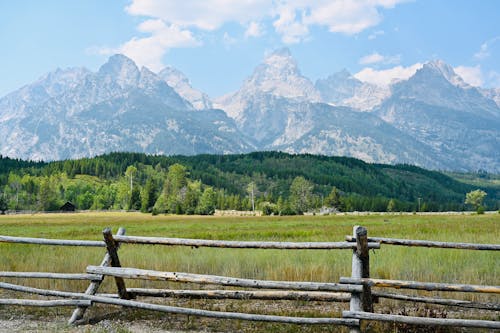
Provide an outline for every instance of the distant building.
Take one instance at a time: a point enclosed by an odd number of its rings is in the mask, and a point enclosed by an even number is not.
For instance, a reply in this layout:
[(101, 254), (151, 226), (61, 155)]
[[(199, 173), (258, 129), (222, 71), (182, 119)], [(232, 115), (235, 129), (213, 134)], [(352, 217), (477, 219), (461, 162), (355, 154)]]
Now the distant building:
[(64, 205), (60, 207), (60, 211), (67, 212), (75, 212), (76, 208), (76, 206), (70, 202), (68, 200)]

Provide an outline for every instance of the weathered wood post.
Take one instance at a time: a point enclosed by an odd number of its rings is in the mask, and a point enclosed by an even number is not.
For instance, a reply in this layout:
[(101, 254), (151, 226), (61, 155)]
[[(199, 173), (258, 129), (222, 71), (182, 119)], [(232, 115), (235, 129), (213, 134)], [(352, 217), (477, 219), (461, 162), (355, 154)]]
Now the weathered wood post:
[[(74, 324), (78, 321), (82, 319), (88, 306), (78, 306), (74, 311), (69, 321), (69, 324)], [(103, 275), (100, 280), (92, 281), (85, 292), (86, 295), (95, 295), (98, 289), (104, 278)], [(105, 267), (110, 265), (111, 261), (111, 258), (108, 251), (104, 257), (100, 265)], [(117, 235), (124, 235), (126, 231), (124, 228), (119, 228)]]
[[(356, 240), (356, 249), (353, 249), (352, 264), (352, 269), (351, 278), (369, 278), (369, 253), (368, 244), (367, 229), (360, 226), (353, 226), (353, 236)], [(362, 293), (356, 293), (354, 291), (351, 295), (350, 307), (350, 311), (358, 311), (373, 312), (373, 308), (371, 296), (371, 288), (364, 284)], [(349, 333), (361, 333), (360, 327), (352, 327)]]
[[(107, 250), (110, 257), (110, 263), (112, 267), (121, 267), (121, 263), (120, 263), (117, 251), (118, 249), (118, 243), (114, 239), (110, 228), (103, 229), (103, 234), (104, 240), (106, 244)], [(129, 295), (127, 292), (124, 280), (122, 277), (114, 277), (118, 291), (119, 297), (123, 299), (130, 299)]]

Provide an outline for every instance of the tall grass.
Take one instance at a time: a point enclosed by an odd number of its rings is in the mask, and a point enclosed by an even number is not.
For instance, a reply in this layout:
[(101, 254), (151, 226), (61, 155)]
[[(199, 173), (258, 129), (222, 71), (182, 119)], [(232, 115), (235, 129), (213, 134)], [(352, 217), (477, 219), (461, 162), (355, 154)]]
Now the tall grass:
[[(432, 216), (408, 215), (333, 216), (321, 217), (310, 216), (280, 217), (204, 217), (154, 216), (135, 213), (80, 213), (76, 214), (46, 214), (7, 216), (0, 216), (0, 235), (70, 239), (101, 240), (104, 227), (111, 227), (115, 233), (120, 226), (126, 228), (128, 235), (237, 240), (288, 241), (342, 241), (346, 235), (351, 234), (353, 225), (364, 225), (371, 236), (458, 242), (497, 243), (500, 238), (500, 214), (488, 215), (436, 215)], [(340, 276), (350, 276), (351, 250), (276, 250), (199, 248), (124, 244), (119, 251), (122, 266), (167, 271), (175, 271), (260, 279), (299, 281), (319, 281), (338, 282)], [(423, 281), (498, 285), (500, 280), (500, 256), (498, 252), (448, 249), (413, 248), (382, 245), (381, 249), (370, 251), (371, 276), (375, 278), (401, 279)], [(99, 264), (105, 253), (105, 248), (63, 247), (0, 243), (0, 271), (85, 272), (86, 266)], [(89, 283), (82, 281), (1, 279), (7, 281), (42, 288), (84, 291)], [(181, 285), (174, 283), (126, 280), (128, 287), (187, 288), (213, 288), (209, 286)], [(206, 303), (209, 308), (223, 307), (229, 311), (240, 310), (226, 307), (230, 306), (243, 307), (241, 301), (230, 303)], [(289, 303), (286, 310), (277, 310), (279, 314), (290, 314), (290, 309), (304, 308), (318, 315), (304, 304)], [(106, 279), (99, 292), (115, 292), (114, 279)], [(468, 294), (460, 297), (466, 299), (499, 302), (491, 296), (480, 297)], [(336, 305), (320, 315), (338, 315), (340, 310)], [(283, 332), (293, 327), (260, 326)], [(297, 332), (302, 331), (302, 327), (297, 327)]]
[[(0, 218), (0, 235), (70, 239), (100, 239), (104, 228), (110, 226), (115, 232), (119, 226), (126, 227), (128, 235), (176, 237), (210, 239), (288, 241), (339, 241), (352, 232), (352, 225), (364, 225), (371, 236), (463, 242), (497, 243), (500, 235), (500, 215), (414, 216), (392, 215), (305, 217), (265, 217), (259, 218), (154, 216), (131, 213), (87, 213), (83, 214), (59, 214), (4, 216)], [(347, 250), (279, 250), (223, 249), (155, 246), (124, 244), (119, 255), (124, 266), (163, 270), (223, 275), (262, 279), (320, 281), (337, 281), (340, 276), (348, 276), (350, 272), (351, 251)], [(492, 251), (473, 251), (450, 249), (411, 248), (382, 245), (382, 249), (371, 252), (371, 276), (379, 278), (407, 279), (456, 283), (498, 284), (500, 268), (499, 254)], [(84, 272), (87, 265), (99, 264), (105, 249), (26, 245), (0, 243), (1, 260), (0, 270), (72, 272)]]

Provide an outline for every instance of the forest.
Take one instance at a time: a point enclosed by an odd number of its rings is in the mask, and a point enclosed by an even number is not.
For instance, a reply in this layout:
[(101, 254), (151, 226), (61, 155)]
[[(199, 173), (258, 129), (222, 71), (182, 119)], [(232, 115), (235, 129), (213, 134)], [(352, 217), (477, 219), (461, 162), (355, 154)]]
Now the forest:
[[(25, 161), (0, 156), (0, 211), (57, 211), (65, 202), (71, 202), (79, 210), (139, 210), (145, 213), (200, 214), (213, 214), (215, 210), (259, 210), (268, 215), (290, 215), (324, 211), (332, 212), (341, 211), (406, 212), (429, 211), (464, 211), (472, 208), (464, 203), (466, 193), (478, 189), (478, 185), (465, 183), (440, 172), (426, 170), (412, 165), (394, 165), (370, 164), (354, 158), (285, 153), (281, 152), (255, 152), (250, 154), (222, 155), (173, 156), (148, 155), (139, 153), (112, 153), (91, 158), (48, 162)], [(484, 204), (487, 210), (499, 210), (500, 189), (498, 185), (485, 183), (479, 188), (487, 193)]]

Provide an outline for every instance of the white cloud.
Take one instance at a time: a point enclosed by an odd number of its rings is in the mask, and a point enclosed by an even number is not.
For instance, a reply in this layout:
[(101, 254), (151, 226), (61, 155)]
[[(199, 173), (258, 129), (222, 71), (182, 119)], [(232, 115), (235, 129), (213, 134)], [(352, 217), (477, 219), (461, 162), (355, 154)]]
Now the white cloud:
[[(162, 58), (170, 48), (189, 47), (199, 46), (203, 43), (195, 37), (195, 31), (215, 31), (228, 22), (237, 23), (246, 28), (245, 37), (260, 37), (263, 33), (265, 23), (272, 24), (277, 34), (281, 36), (283, 42), (288, 44), (300, 42), (307, 39), (312, 26), (326, 27), (332, 33), (355, 34), (378, 24), (382, 18), (380, 10), (390, 8), (406, 0), (255, 0), (235, 1), (231, 0), (182, 0), (133, 0), (125, 9), (128, 14), (145, 18), (138, 26), (138, 31), (147, 35), (132, 38), (117, 48), (101, 48), (100, 53), (108, 54), (114, 52), (124, 53), (140, 64), (155, 70), (163, 68)], [(232, 44), (235, 37), (225, 35), (223, 41), (226, 46)]]
[(100, 54), (106, 54), (121, 53), (133, 59), (138, 65), (146, 67), (154, 71), (160, 71), (163, 67), (162, 58), (170, 48), (183, 47), (192, 47), (200, 45), (200, 43), (189, 30), (183, 29), (175, 25), (167, 25), (159, 19), (155, 20), (149, 20), (142, 22), (138, 27), (138, 31), (149, 34), (149, 36), (139, 38), (135, 37), (123, 44), (117, 48), (102, 48)]
[(277, 18), (273, 24), (277, 32), (282, 35), (282, 40), (286, 43), (295, 43), (304, 39), (309, 34), (309, 27), (316, 25), (328, 28), (329, 31), (335, 33), (341, 33), (350, 35), (358, 33), (366, 29), (377, 25), (382, 19), (380, 12), (380, 8), (392, 8), (397, 4), (406, 0), (318, 0), (313, 2), (305, 0), (289, 0), (280, 2), (274, 13)]
[(278, 10), (278, 19), (273, 22), (273, 25), (277, 33), (282, 36), (282, 41), (287, 44), (291, 44), (300, 42), (302, 40), (309, 34), (309, 30), (306, 24), (299, 20), (297, 20), (297, 14), (296, 9), (292, 6), (281, 6)]
[(384, 61), (385, 57), (376, 52), (373, 53), (363, 57), (359, 60), (359, 63), (363, 65), (378, 63)]
[(478, 59), (479, 60), (483, 60), (487, 58), (491, 55), (490, 49), (492, 45), (498, 41), (500, 41), (500, 35), (496, 37), (488, 40), (481, 44), (479, 51), (474, 54), (474, 58)]
[(262, 27), (258, 22), (252, 21), (248, 26), (245, 32), (245, 37), (260, 37), (262, 34), (263, 36), (263, 31)]
[(464, 66), (460, 66), (453, 68), (456, 73), (467, 83), (473, 86), (477, 87), (482, 86), (483, 82), (483, 77), (481, 69), (479, 65), (477, 65), (472, 67)]
[(195, 27), (204, 30), (214, 30), (220, 27), (227, 22), (233, 22), (246, 23), (263, 17), (270, 14), (273, 2), (272, 0), (247, 0), (243, 1), (223, 0), (207, 0), (203, 1), (195, 0), (133, 0), (131, 4), (125, 8), (130, 15), (159, 18), (166, 22), (185, 27)]
[(400, 55), (390, 56), (384, 56), (378, 53), (379, 52), (374, 52), (371, 54), (367, 55), (363, 57), (359, 60), (359, 63), (363, 65), (367, 65), (379, 63), (388, 64), (395, 64), (399, 63), (401, 59)]
[(381, 86), (386, 86), (396, 81), (408, 79), (410, 77), (415, 74), (415, 72), (423, 66), (420, 62), (415, 64), (407, 67), (397, 66), (392, 68), (381, 70), (377, 70), (370, 67), (364, 68), (353, 76), (361, 81), (370, 83), (375, 84)]
[(318, 0), (314, 1), (304, 0), (247, 0), (243, 1), (223, 0), (185, 0), (180, 2), (172, 0), (133, 0), (126, 10), (130, 15), (161, 19), (165, 22), (187, 28), (196, 28), (212, 32), (228, 22), (236, 22), (248, 27), (245, 36), (257, 36), (258, 29), (256, 23), (270, 18), (275, 29), (285, 43), (294, 43), (299, 42), (307, 38), (311, 26), (315, 25), (325, 27), (331, 32), (349, 34), (355, 34), (378, 24), (382, 19), (380, 9), (387, 9), (407, 0)]

